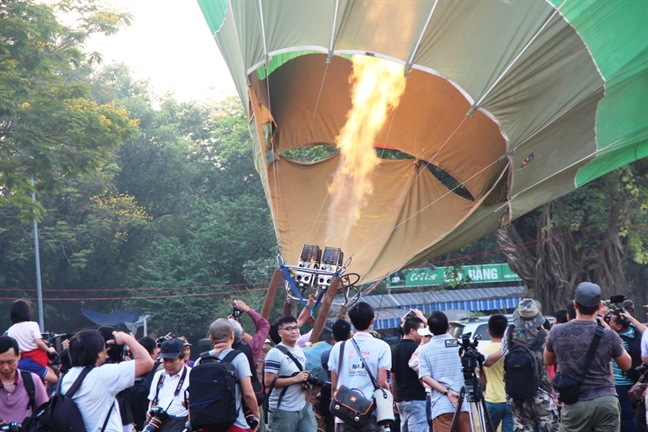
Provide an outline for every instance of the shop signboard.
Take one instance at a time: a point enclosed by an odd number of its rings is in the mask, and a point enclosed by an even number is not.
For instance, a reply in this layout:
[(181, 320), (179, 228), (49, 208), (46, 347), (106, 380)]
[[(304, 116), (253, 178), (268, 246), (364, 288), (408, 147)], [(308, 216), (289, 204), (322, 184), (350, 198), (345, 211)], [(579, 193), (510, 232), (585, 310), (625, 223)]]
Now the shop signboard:
[(509, 265), (505, 263), (500, 263), (496, 264), (490, 264), (462, 266), (456, 275), (454, 273), (454, 267), (424, 267), (408, 269), (397, 272), (390, 275), (387, 280), (387, 284), (389, 288), (398, 288), (428, 286), (437, 286), (446, 283), (458, 282), (462, 280), (467, 281), (472, 284), (495, 283), (514, 281), (521, 281), (520, 277), (510, 269)]

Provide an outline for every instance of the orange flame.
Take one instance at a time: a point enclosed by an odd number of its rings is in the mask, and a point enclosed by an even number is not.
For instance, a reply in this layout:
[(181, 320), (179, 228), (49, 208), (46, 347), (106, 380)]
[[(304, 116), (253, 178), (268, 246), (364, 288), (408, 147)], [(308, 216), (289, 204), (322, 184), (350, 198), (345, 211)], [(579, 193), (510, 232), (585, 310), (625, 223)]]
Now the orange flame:
[(352, 107), (347, 116), (347, 122), (336, 139), (336, 144), (340, 149), (341, 163), (329, 188), (331, 199), (329, 210), (327, 237), (327, 244), (337, 245), (344, 247), (350, 231), (360, 218), (370, 196), (373, 192), (372, 174), (380, 161), (374, 149), (375, 138), (389, 115), (398, 105), (405, 88), (404, 67), (395, 63), (367, 56), (353, 56), (353, 72), (349, 79), (352, 86)]

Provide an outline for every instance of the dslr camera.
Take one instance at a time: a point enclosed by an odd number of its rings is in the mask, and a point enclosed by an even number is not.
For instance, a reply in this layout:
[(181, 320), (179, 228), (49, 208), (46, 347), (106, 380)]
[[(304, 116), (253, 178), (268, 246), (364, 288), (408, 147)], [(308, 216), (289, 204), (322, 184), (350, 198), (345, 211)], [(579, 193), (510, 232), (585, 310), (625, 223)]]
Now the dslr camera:
[[(319, 382), (318, 378), (316, 376), (312, 375), (309, 372), (307, 380), (303, 382), (302, 381), (302, 386), (307, 390), (312, 388), (313, 386), (318, 384)], [(295, 376), (300, 372), (295, 372), (290, 376)]]
[(150, 412), (152, 417), (149, 423), (145, 427), (142, 432), (155, 432), (159, 430), (164, 420), (166, 420), (169, 416), (167, 412), (160, 406), (156, 406), (151, 408)]

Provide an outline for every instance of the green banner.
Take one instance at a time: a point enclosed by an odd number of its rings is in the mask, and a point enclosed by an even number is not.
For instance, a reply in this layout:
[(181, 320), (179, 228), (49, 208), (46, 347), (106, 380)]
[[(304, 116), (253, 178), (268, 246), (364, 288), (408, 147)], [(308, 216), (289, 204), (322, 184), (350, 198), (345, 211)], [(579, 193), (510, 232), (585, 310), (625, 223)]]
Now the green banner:
[(469, 283), (491, 283), (513, 281), (521, 281), (520, 277), (510, 269), (509, 265), (505, 263), (499, 264), (488, 264), (463, 266), (455, 276), (453, 267), (416, 268), (406, 269), (390, 275), (387, 280), (387, 286), (390, 288), (398, 288), (428, 286), (435, 286), (447, 283), (458, 282), (462, 280)]

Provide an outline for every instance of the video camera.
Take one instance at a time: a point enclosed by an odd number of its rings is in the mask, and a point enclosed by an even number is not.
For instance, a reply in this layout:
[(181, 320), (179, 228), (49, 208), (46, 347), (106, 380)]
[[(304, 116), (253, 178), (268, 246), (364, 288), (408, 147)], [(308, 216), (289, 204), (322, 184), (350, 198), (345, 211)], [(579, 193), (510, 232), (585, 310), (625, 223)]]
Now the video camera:
[(481, 367), (485, 359), (482, 353), (477, 350), (477, 347), (482, 335), (476, 335), (472, 342), (470, 339), (472, 333), (468, 333), (461, 335), (461, 344), (459, 350), (462, 362), (462, 371), (464, 375), (464, 379), (468, 379), (475, 376), (474, 372), (477, 366)]
[(483, 397), (483, 389), (475, 373), (476, 368), (482, 369), (485, 358), (483, 354), (477, 350), (477, 347), (482, 335), (476, 335), (471, 342), (470, 338), (472, 333), (461, 334), (461, 344), (459, 348), (459, 354), (461, 358), (462, 368), (466, 390), (467, 399), (471, 402), (475, 401), (480, 402)]

